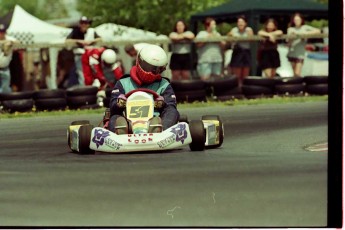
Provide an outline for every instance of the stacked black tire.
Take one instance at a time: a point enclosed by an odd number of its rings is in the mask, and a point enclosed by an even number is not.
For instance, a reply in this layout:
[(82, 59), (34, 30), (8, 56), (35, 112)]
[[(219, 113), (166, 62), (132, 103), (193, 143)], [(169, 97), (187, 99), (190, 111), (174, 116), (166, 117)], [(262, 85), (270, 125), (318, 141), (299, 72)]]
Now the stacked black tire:
[(48, 110), (46, 111), (58, 110), (62, 110), (66, 109), (67, 103), (65, 90), (59, 89), (46, 89), (38, 91), (37, 91), (33, 94), (33, 98), (35, 102), (35, 106), (37, 111), (41, 111)]
[(28, 92), (20, 92), (4, 93), (0, 93), (0, 102), (2, 110), (8, 112), (12, 113), (17, 112), (27, 112), (32, 111), (34, 106), (33, 94), (32, 90)]
[(180, 81), (173, 81), (172, 80), (171, 85), (174, 90), (177, 102), (181, 103), (186, 102), (202, 101), (207, 102), (206, 84), (204, 81), (200, 80), (182, 80)]
[(97, 103), (97, 96), (98, 88), (94, 86), (73, 86), (75, 87), (68, 88), (66, 91), (67, 100), (67, 104), (70, 109), (90, 109), (100, 107)]
[(274, 79), (265, 78), (253, 76), (248, 76), (250, 77), (247, 77), (243, 80), (242, 91), (246, 98), (251, 99), (265, 97), (272, 97), (274, 94), (274, 89), (275, 83)]
[(282, 95), (286, 96), (303, 95), (305, 88), (305, 86), (304, 81), (302, 77), (276, 77), (274, 78), (275, 84), (275, 94), (277, 95), (284, 96)]
[(214, 99), (221, 101), (236, 99), (240, 99), (244, 98), (244, 96), (241, 89), (238, 84), (238, 80), (237, 77), (233, 76), (225, 76), (224, 78), (214, 79), (207, 81), (207, 86), (212, 95)]
[(305, 76), (303, 80), (304, 80), (305, 86), (305, 92), (311, 95), (327, 95), (328, 93), (328, 76)]

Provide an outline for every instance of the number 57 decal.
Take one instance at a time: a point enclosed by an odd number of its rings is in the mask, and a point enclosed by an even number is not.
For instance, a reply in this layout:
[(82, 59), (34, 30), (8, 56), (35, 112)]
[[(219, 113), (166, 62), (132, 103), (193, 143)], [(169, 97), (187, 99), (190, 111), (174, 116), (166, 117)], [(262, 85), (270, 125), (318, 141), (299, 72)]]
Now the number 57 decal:
[(146, 106), (135, 106), (131, 107), (130, 111), (129, 118), (144, 118), (149, 116), (150, 106), (148, 105)]

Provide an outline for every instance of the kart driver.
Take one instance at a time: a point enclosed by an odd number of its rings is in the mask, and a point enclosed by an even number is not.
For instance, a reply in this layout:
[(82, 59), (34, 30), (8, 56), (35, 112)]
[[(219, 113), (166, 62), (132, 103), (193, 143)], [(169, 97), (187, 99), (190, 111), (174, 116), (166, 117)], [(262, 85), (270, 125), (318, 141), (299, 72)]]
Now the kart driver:
[(102, 47), (100, 48), (94, 48), (86, 49), (84, 54), (83, 54), (81, 59), (82, 61), (82, 67), (85, 80), (85, 85), (93, 85), (98, 86), (100, 90), (104, 90), (107, 85), (112, 88), (115, 84), (115, 82), (123, 76), (123, 72), (121, 66), (117, 61), (117, 56), (114, 50)]
[(160, 46), (148, 44), (139, 51), (136, 60), (136, 65), (132, 67), (129, 74), (123, 76), (120, 80), (116, 82), (114, 89), (112, 90), (110, 104), (110, 112), (111, 116), (108, 127), (110, 131), (112, 131), (118, 134), (124, 134), (128, 133), (128, 122), (123, 116), (123, 112), (125, 108), (125, 103), (126, 99), (125, 94), (133, 90), (140, 88), (146, 88), (155, 91), (159, 96), (156, 100), (155, 104), (161, 105), (161, 108), (155, 108), (155, 112), (159, 112), (160, 115), (151, 119), (149, 127), (149, 132), (160, 132), (176, 124), (179, 118), (179, 113), (177, 110), (176, 98), (172, 87), (167, 79), (161, 77), (161, 73), (165, 70), (168, 63), (168, 58), (166, 53)]

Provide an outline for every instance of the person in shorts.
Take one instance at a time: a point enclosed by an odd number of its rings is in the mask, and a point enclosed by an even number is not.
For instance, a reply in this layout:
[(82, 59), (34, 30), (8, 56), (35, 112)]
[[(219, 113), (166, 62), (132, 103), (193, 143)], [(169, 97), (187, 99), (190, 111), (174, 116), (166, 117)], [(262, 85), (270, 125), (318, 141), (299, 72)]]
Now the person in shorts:
[(171, 47), (172, 53), (170, 61), (170, 68), (172, 72), (172, 76), (171, 80), (174, 81), (182, 80), (186, 80), (190, 79), (191, 72), (192, 66), (191, 45), (192, 45), (191, 41), (196, 37), (192, 32), (187, 30), (187, 24), (182, 20), (175, 22), (174, 31), (169, 34), (169, 38), (172, 40)]
[(321, 33), (320, 29), (315, 28), (311, 26), (307, 25), (304, 24), (304, 20), (303, 16), (299, 13), (295, 13), (292, 17), (291, 19), (290, 26), (287, 31), (287, 35), (288, 35), (292, 36), (287, 40), (288, 42), (289, 50), (287, 56), (288, 59), (291, 64), (293, 70), (294, 76), (301, 76), (301, 73), (306, 52), (305, 47), (307, 43), (306, 39), (298, 38), (294, 38), (295, 35), (317, 34)]
[[(241, 86), (244, 78), (248, 76), (250, 72), (251, 60), (250, 42), (244, 41), (234, 43), (232, 48), (233, 50), (232, 56), (229, 65), (230, 72), (238, 78), (239, 87)], [(236, 37), (241, 38), (245, 38), (253, 36), (253, 32), (252, 28), (247, 25), (247, 21), (244, 15), (237, 18), (237, 26), (233, 28), (228, 34), (228, 36)]]
[(277, 49), (277, 39), (276, 41), (277, 36), (279, 36), (283, 34), (282, 30), (277, 29), (277, 23), (275, 19), (271, 18), (270, 18), (264, 23), (264, 28), (259, 31), (257, 35), (262, 36), (266, 39), (264, 41), (260, 42), (260, 46), (258, 52), (258, 58), (259, 65), (264, 73), (265, 77), (272, 78), (276, 76), (276, 70), (280, 65), (280, 60), (279, 53)]
[[(208, 80), (212, 77), (214, 77), (222, 75), (223, 69), (223, 49), (226, 44), (225, 40), (220, 42), (218, 41), (216, 42), (196, 42), (198, 59), (197, 70), (198, 74), (201, 80)], [(221, 34), (217, 30), (216, 25), (216, 21), (212, 18), (206, 18), (204, 25), (206, 30), (201, 31), (197, 34), (196, 38), (200, 38), (210, 39), (214, 38), (221, 37)]]

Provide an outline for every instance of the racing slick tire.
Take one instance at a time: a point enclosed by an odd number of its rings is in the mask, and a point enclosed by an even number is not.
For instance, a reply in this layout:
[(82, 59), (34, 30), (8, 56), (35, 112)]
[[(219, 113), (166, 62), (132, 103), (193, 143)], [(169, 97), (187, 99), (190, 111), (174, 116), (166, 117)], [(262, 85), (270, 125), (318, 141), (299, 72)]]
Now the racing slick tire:
[(94, 154), (95, 152), (95, 151), (89, 148), (90, 141), (91, 137), (92, 130), (94, 127), (93, 125), (87, 124), (88, 125), (84, 125), (80, 126), (78, 134), (79, 134), (79, 153), (84, 155), (89, 154)]
[(86, 125), (90, 124), (90, 121), (88, 120), (77, 120), (79, 121), (74, 121), (70, 124), (73, 125)]
[[(80, 120), (76, 121), (73, 121), (70, 126), (79, 125), (89, 125), (90, 123), (90, 121), (88, 120)], [(71, 141), (70, 136), (71, 138), (71, 132), (70, 127), (68, 127), (67, 134), (67, 140), (69, 148), (74, 152), (76, 152), (71, 149)]]
[(206, 139), (205, 131), (203, 123), (201, 120), (191, 120), (189, 123), (189, 127), (192, 139), (192, 141), (189, 145), (191, 151), (204, 151), (205, 147), (205, 143)]
[(216, 148), (220, 147), (223, 143), (224, 137), (224, 127), (222, 122), (219, 116), (217, 115), (205, 115), (200, 118), (203, 120), (215, 120), (219, 121), (219, 128), (218, 132), (219, 140), (219, 144), (211, 146), (208, 146), (208, 148)]
[(184, 122), (188, 123), (188, 116), (184, 114), (182, 114), (181, 116), (180, 114), (179, 121), (180, 122)]

